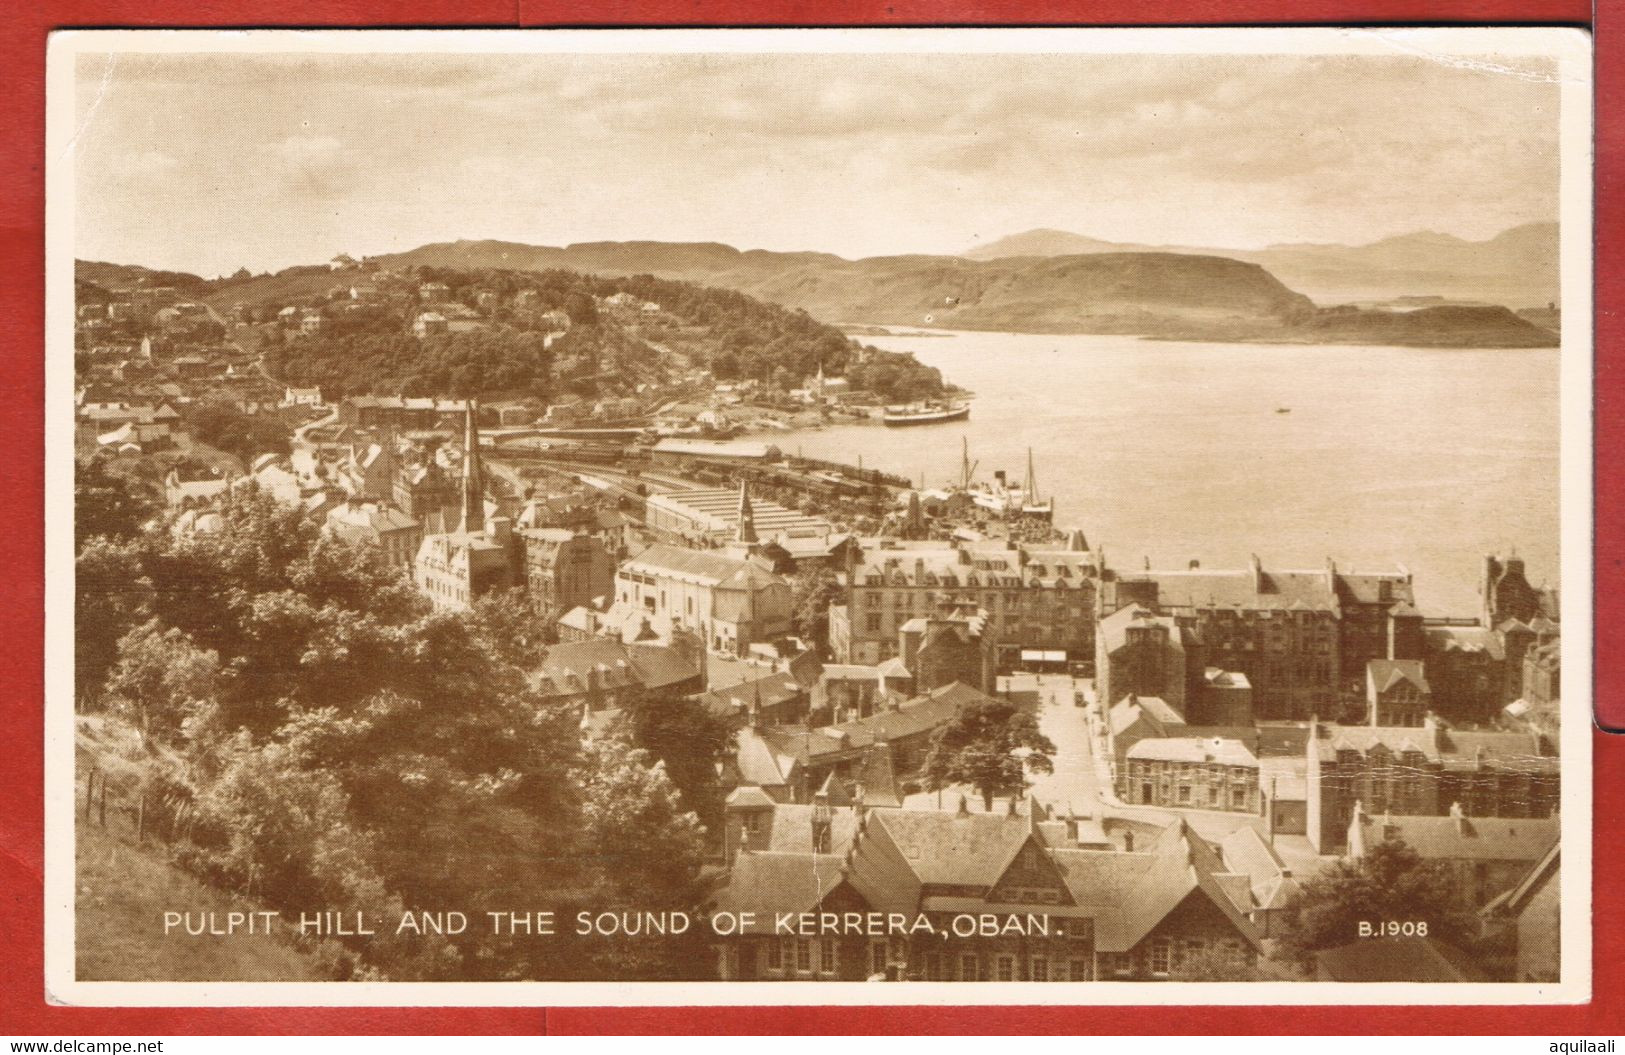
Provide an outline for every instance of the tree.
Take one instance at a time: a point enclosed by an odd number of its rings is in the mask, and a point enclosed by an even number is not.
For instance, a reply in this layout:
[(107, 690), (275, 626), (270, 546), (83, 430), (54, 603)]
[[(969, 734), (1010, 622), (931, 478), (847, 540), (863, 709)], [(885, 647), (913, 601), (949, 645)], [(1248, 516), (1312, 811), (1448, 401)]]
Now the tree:
[(956, 716), (934, 733), (924, 767), (925, 787), (936, 791), (959, 783), (971, 786), (981, 794), (985, 808), (991, 810), (994, 797), (1001, 794), (1015, 794), (1025, 790), (1027, 773), (1044, 774), (1054, 772), (1051, 756), (1057, 748), (1040, 730), (1032, 714), (1003, 699), (985, 698), (962, 707)]
[(1302, 962), (1308, 962), (1316, 950), (1344, 945), (1360, 938), (1360, 924), (1399, 919), (1427, 922), (1427, 937), (1465, 946), (1474, 940), (1473, 918), (1462, 908), (1464, 901), (1450, 870), (1441, 862), (1428, 862), (1402, 840), (1392, 839), (1377, 843), (1358, 859), (1344, 858), (1303, 883), (1299, 897), (1289, 911), (1283, 947)]
[(535, 667), (543, 660), (548, 645), (556, 643), (558, 635), (553, 621), (559, 613), (548, 610), (535, 595), (520, 586), (507, 590), (490, 592), (476, 600), (473, 614), (485, 636), (501, 650), (508, 661), (523, 667)]
[(126, 634), (118, 643), (119, 658), (109, 677), (107, 689), (140, 730), (144, 741), (150, 738), (173, 742), (179, 737), (183, 721), (208, 704), (214, 695), (218, 661), (215, 653), (197, 648), (185, 634), (173, 628), (161, 629), (155, 620), (150, 620)]
[(821, 651), (828, 645), (829, 607), (841, 599), (842, 589), (839, 580), (833, 571), (827, 568), (819, 568), (795, 576), (792, 582), (792, 618), (796, 633)]
[(75, 625), (74, 634), (76, 694), (81, 700), (98, 699), (105, 678), (119, 657), (119, 641), (130, 629), (151, 616), (147, 598), (151, 590), (136, 545), (99, 536), (90, 538), (78, 553), (75, 563)]
[(75, 472), (74, 521), (76, 549), (82, 549), (90, 538), (100, 536), (112, 539), (132, 538), (158, 512), (159, 504), (150, 484), (129, 475), (112, 471), (103, 457), (94, 457), (77, 462)]
[[(678, 790), (668, 776), (664, 765), (626, 740), (608, 739), (591, 743), (583, 753), (579, 781), (582, 790), (584, 846), (591, 850), (595, 912), (660, 913), (696, 913), (702, 900), (703, 833), (697, 817), (683, 808)], [(645, 935), (633, 938), (594, 939), (578, 969), (585, 968), (590, 976), (645, 980), (701, 977), (707, 958), (701, 927), (691, 926), (684, 935)]]
[(712, 713), (704, 704), (692, 698), (644, 695), (626, 707), (625, 732), (632, 745), (661, 761), (672, 784), (679, 790), (684, 808), (693, 812), (708, 831), (719, 831), (722, 804), (715, 766), (734, 750), (735, 730), (729, 721)]

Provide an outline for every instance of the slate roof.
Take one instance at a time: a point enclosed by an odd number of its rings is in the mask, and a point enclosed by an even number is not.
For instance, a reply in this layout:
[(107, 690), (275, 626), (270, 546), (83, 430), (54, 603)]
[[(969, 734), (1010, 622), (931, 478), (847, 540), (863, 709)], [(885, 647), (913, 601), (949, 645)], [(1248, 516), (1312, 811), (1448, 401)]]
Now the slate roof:
[(1217, 854), (1181, 821), (1162, 830), (1137, 852), (1071, 848), (1064, 843), (1065, 823), (1045, 821), (1037, 814), (965, 814), (934, 811), (878, 810), (860, 816), (855, 810), (833, 810), (831, 854), (810, 853), (812, 807), (777, 805), (768, 851), (739, 853), (714, 906), (722, 910), (764, 913), (811, 911), (844, 881), (878, 911), (1033, 911), (1033, 905), (1001, 906), (950, 888), (991, 890), (1030, 839), (1045, 847), (1072, 903), (1043, 906), (1047, 914), (1093, 918), (1096, 949), (1108, 952), (1125, 952), (1139, 943), (1173, 910), (1193, 897), (1209, 900), (1245, 940), (1258, 947), (1260, 939), (1237, 900), (1250, 905), (1244, 874), (1226, 871)]
[(1400, 839), (1425, 858), (1484, 861), (1536, 861), (1546, 853), (1558, 836), (1560, 824), (1556, 817), (1534, 819), (1480, 818), (1445, 816), (1375, 816), (1360, 814), (1360, 821), (1371, 832), (1367, 837), (1373, 844), (1391, 836)]
[(1428, 761), (1435, 762), (1442, 760), (1435, 730), (1425, 727), (1348, 726), (1323, 727), (1321, 729), (1322, 736), (1317, 742), (1317, 749), (1322, 761), (1335, 761), (1338, 749), (1352, 749), (1363, 755), (1380, 745), (1393, 754), (1401, 754), (1413, 750), (1421, 752)]
[(656, 543), (624, 564), (622, 571), (670, 577), (707, 586), (742, 589), (755, 589), (774, 584), (785, 584), (783, 579), (752, 561), (743, 561), (713, 553)]
[(866, 755), (857, 779), (862, 798), (862, 804), (867, 807), (895, 808), (903, 806), (903, 794), (896, 777), (891, 751), (888, 745), (876, 744)]
[(804, 694), (805, 689), (792, 675), (785, 673), (773, 673), (756, 679), (703, 693), (698, 699), (717, 717), (732, 718), (749, 714), (755, 707), (771, 708), (796, 699)]
[(1119, 572), (1116, 579), (1121, 583), (1155, 582), (1157, 591), (1156, 606), (1160, 610), (1174, 609), (1227, 608), (1263, 610), (1289, 610), (1336, 611), (1340, 609), (1339, 598), (1331, 587), (1326, 573), (1315, 571), (1265, 571), (1260, 574), (1259, 589), (1255, 590), (1252, 570), (1219, 571), (1193, 569), (1171, 571)]
[(587, 692), (589, 687), (610, 691), (636, 686), (655, 689), (684, 682), (699, 675), (698, 669), (676, 649), (656, 645), (626, 644), (614, 638), (595, 638), (584, 641), (563, 642), (549, 647), (540, 664), (531, 674), (532, 683), (547, 695), (572, 696)]
[(1548, 753), (1551, 743), (1528, 732), (1507, 732), (1441, 729), (1438, 736), (1446, 769), (1474, 769), (1481, 763), (1503, 770), (1555, 776), (1559, 771), (1559, 759)]
[(1481, 911), (1486, 914), (1498, 913), (1516, 915), (1521, 913), (1527, 905), (1530, 898), (1558, 875), (1560, 864), (1560, 840), (1554, 839), (1550, 847), (1519, 882), (1513, 887), (1494, 898)]
[(1154, 732), (1166, 732), (1171, 728), (1182, 729), (1186, 724), (1183, 717), (1163, 700), (1156, 697), (1140, 697), (1129, 695), (1110, 708), (1108, 719), (1113, 735), (1119, 735), (1143, 719)]
[(1362, 939), (1346, 945), (1320, 951), (1316, 954), (1317, 974), (1324, 980), (1351, 982), (1471, 982), (1488, 981), (1489, 977), (1461, 950), (1432, 938), (1386, 938), (1382, 939)]
[(718, 893), (712, 907), (719, 912), (755, 912), (769, 929), (774, 914), (782, 912), (798, 913), (815, 910), (821, 901), (845, 878), (842, 867), (845, 862), (841, 855), (823, 854), (744, 851), (737, 855), (730, 868), (727, 882)]
[(912, 871), (923, 884), (990, 886), (1001, 877), (1010, 859), (1029, 837), (1028, 824), (1012, 822), (1007, 814), (909, 810), (888, 810), (875, 813), (869, 823), (886, 828)]
[(1144, 606), (1133, 602), (1099, 620), (1096, 633), (1108, 653), (1115, 652), (1125, 644), (1128, 629), (1138, 626), (1162, 626), (1170, 631), (1169, 642), (1175, 646), (1181, 645), (1189, 635), (1183, 633), (1172, 616), (1160, 616)]
[(1225, 765), (1243, 767), (1256, 767), (1258, 763), (1252, 752), (1239, 740), (1219, 738), (1169, 737), (1165, 738), (1147, 738), (1139, 740), (1128, 749), (1126, 757), (1130, 759)]
[(1403, 683), (1408, 682), (1416, 686), (1421, 693), (1431, 693), (1425, 676), (1422, 663), (1415, 660), (1394, 660), (1383, 658), (1369, 660), (1367, 667), (1368, 678), (1378, 693), (1384, 693)]
[(1244, 825), (1226, 834), (1219, 842), (1219, 854), (1226, 870), (1247, 877), (1249, 894), (1254, 905), (1261, 908), (1280, 907), (1297, 888), (1284, 862), (1261, 834), (1249, 825)]

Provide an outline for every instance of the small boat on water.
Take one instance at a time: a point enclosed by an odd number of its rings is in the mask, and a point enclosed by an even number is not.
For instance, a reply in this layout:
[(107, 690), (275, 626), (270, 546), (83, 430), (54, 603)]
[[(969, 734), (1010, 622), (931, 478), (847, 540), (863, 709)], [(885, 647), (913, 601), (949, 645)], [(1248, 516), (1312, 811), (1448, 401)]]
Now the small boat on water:
[(1286, 414), (1291, 413), (1291, 407), (1279, 407), (1275, 409), (1275, 413), (1280, 414)]
[(969, 403), (954, 404), (934, 401), (884, 407), (882, 415), (883, 425), (894, 427), (933, 424), (967, 419), (970, 411)]

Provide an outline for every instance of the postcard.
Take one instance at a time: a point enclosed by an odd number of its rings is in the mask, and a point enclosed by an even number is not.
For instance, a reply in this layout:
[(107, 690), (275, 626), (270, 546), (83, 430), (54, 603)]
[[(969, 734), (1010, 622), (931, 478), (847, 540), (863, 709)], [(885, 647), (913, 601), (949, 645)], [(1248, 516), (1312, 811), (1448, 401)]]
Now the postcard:
[(1520, 29), (61, 31), (48, 60), (46, 992), (58, 1003), (99, 1005), (1574, 1004), (1591, 993), (1591, 43), (1581, 30)]

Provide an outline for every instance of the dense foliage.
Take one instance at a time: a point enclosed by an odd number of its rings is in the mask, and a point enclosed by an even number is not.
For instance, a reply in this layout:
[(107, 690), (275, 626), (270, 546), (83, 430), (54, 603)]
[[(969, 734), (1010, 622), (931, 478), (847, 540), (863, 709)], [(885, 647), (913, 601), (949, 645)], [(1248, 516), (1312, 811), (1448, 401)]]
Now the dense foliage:
[(1057, 747), (1040, 731), (1035, 717), (1007, 700), (990, 698), (965, 705), (953, 719), (932, 734), (931, 746), (924, 765), (925, 787), (934, 791), (962, 783), (975, 789), (983, 798), (984, 808), (991, 811), (995, 796), (1020, 794), (1028, 785), (1026, 773), (1053, 773), (1052, 756)]
[(1426, 860), (1401, 840), (1385, 840), (1374, 844), (1360, 859), (1344, 858), (1303, 882), (1300, 895), (1290, 910), (1290, 926), (1284, 929), (1286, 951), (1303, 963), (1308, 963), (1316, 950), (1346, 945), (1359, 938), (1361, 924), (1396, 919), (1425, 922), (1429, 939), (1470, 947), (1477, 938), (1476, 920), (1463, 909), (1463, 899), (1447, 862)]
[[(694, 951), (679, 943), (563, 945), (492, 934), (485, 913), (550, 909), (692, 910), (697, 904), (702, 832), (667, 771), (630, 741), (583, 743), (576, 709), (548, 703), (535, 693), (521, 663), (527, 652), (492, 633), (514, 622), (498, 615), (435, 612), (377, 552), (323, 537), (308, 520), (250, 486), (223, 499), (219, 531), (187, 533), (165, 523), (119, 539), (92, 538), (80, 553), (79, 682), (108, 711), (140, 731), (157, 801), (190, 819), (174, 855), (209, 881), (289, 913), (326, 909), (361, 911), (390, 923), (354, 950), (356, 970), (394, 978), (669, 977), (691, 970)], [(402, 911), (464, 911), (472, 922), (462, 936), (393, 935)]]
[[(328, 312), (323, 333), (270, 343), (266, 363), (272, 374), (296, 386), (318, 386), (332, 396), (368, 393), (420, 395), (529, 395), (547, 399), (564, 394), (587, 397), (630, 394), (644, 381), (669, 380), (682, 368), (703, 369), (719, 380), (754, 379), (784, 392), (800, 386), (820, 369), (889, 400), (922, 398), (942, 393), (941, 374), (908, 355), (861, 347), (836, 329), (799, 312), (723, 289), (642, 276), (607, 278), (562, 271), (522, 272), (423, 268), (378, 304)], [(419, 282), (446, 285), (445, 303), (474, 309), (482, 294), (495, 294), (495, 301), (479, 309), (487, 328), (417, 337), (410, 326), (424, 306), (414, 295)], [(658, 312), (608, 310), (601, 301), (620, 292), (660, 306)], [(522, 308), (513, 299), (520, 292), (528, 295)]]

